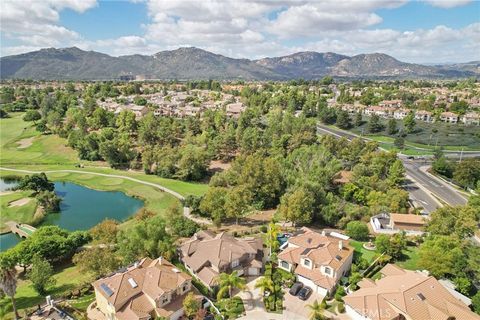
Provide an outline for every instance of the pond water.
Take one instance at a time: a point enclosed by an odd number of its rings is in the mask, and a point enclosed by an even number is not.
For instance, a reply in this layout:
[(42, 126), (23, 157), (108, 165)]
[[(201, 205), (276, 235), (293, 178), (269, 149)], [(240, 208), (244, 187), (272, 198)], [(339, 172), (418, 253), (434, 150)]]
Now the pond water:
[[(76, 184), (65, 182), (55, 182), (55, 192), (62, 200), (59, 213), (52, 213), (47, 215), (41, 225), (57, 225), (62, 228), (72, 231), (77, 230), (87, 230), (107, 218), (111, 218), (119, 221), (123, 221), (144, 206), (143, 201), (128, 196), (121, 192), (100, 191), (87, 188)], [(10, 233), (6, 234), (0, 236), (0, 251), (3, 251), (13, 246), (20, 241), (20, 238)]]

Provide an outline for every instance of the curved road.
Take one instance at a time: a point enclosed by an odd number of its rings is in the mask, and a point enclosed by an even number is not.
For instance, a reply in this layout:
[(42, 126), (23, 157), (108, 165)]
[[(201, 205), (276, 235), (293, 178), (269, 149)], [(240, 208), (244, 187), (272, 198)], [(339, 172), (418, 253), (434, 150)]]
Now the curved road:
[[(72, 170), (67, 169), (57, 170), (33, 171), (30, 170), (16, 169), (1, 167), (0, 166), (0, 170), (5, 170), (9, 171), (25, 173), (32, 174), (44, 172), (45, 173), (53, 173), (62, 172), (71, 173), (88, 174), (108, 177), (119, 178), (129, 180), (138, 183), (154, 187), (159, 189), (170, 194), (180, 200), (186, 199), (179, 193), (158, 184), (149, 182), (126, 176), (120, 175), (99, 173), (95, 172), (88, 171)], [(185, 217), (197, 223), (202, 224), (209, 224), (213, 223), (210, 220), (193, 216), (190, 212), (190, 208), (184, 206), (183, 214)]]

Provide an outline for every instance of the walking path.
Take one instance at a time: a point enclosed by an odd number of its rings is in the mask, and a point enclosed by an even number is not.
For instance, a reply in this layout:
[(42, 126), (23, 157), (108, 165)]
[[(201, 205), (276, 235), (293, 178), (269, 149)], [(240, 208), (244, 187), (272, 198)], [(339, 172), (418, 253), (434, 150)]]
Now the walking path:
[[(159, 184), (153, 183), (130, 177), (121, 175), (109, 174), (88, 171), (72, 170), (67, 169), (57, 170), (34, 171), (30, 170), (16, 169), (1, 167), (0, 166), (0, 170), (5, 170), (24, 173), (31, 174), (37, 174), (42, 172), (47, 173), (55, 173), (64, 172), (69, 173), (88, 174), (100, 176), (117, 178), (129, 180), (135, 182), (153, 187), (161, 190), (170, 194), (175, 197), (181, 201), (185, 199), (181, 194), (177, 192), (167, 188)], [(190, 208), (184, 206), (183, 214), (185, 217), (199, 224), (205, 224), (209, 225), (213, 223), (209, 219), (197, 217), (193, 216), (190, 212)]]

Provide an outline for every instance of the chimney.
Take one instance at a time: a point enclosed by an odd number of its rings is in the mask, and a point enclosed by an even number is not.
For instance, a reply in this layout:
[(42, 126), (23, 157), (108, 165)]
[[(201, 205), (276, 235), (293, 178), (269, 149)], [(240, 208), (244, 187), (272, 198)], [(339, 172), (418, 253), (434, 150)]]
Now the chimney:
[(339, 248), (339, 250), (343, 250), (343, 242), (341, 239), (338, 244)]
[(325, 230), (322, 230), (321, 234), (322, 236), (326, 236)]

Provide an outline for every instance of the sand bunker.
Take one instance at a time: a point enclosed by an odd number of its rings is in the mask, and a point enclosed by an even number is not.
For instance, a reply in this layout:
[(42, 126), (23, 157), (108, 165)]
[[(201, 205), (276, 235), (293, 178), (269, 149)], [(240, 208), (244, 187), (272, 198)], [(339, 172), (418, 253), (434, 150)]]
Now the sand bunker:
[(32, 145), (33, 141), (35, 137), (30, 137), (32, 138), (26, 138), (21, 140), (17, 142), (18, 146), (17, 149), (23, 149), (27, 148)]
[(31, 201), (31, 198), (23, 198), (15, 201), (13, 201), (9, 203), (9, 207), (22, 206), (26, 204)]

